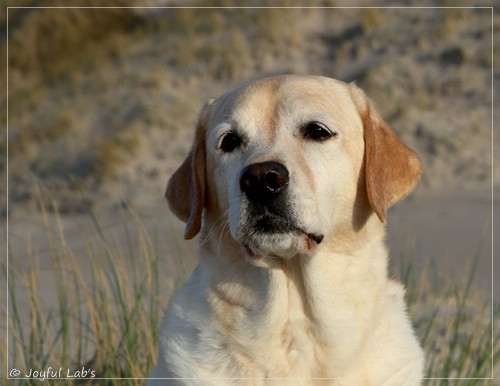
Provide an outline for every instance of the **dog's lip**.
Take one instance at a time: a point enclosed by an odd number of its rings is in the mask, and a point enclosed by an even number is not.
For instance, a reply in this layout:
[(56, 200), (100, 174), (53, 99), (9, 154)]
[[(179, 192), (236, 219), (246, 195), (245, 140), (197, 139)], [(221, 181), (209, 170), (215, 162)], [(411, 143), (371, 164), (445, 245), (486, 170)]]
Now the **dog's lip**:
[[(263, 257), (283, 257), (279, 252), (276, 256), (272, 251), (265, 248), (261, 250), (261, 243), (267, 243), (275, 237), (277, 241), (283, 237), (292, 237), (297, 239), (296, 244), (297, 250), (294, 254), (306, 253), (310, 253), (322, 242), (324, 238), (323, 234), (318, 233), (305, 230), (304, 226), (296, 223), (293, 217), (286, 217), (279, 214), (266, 211), (266, 213), (255, 216), (251, 222), (247, 224), (244, 231), (240, 233), (239, 241), (253, 262)], [(301, 238), (302, 242), (297, 241)], [(287, 254), (293, 251), (289, 250)]]
[[(320, 234), (308, 233), (297, 228), (295, 231), (283, 233), (284, 232), (275, 233), (275, 235), (286, 234), (294, 233), (297, 237), (304, 236), (304, 252), (310, 253), (318, 245), (322, 242), (324, 236)], [(252, 246), (253, 242), (249, 238), (242, 244), (248, 256), (252, 262), (258, 261), (262, 259), (264, 255), (261, 255), (260, 251), (258, 246)], [(265, 256), (274, 258), (283, 258), (283, 256), (277, 255), (273, 253), (266, 253)], [(296, 252), (300, 253), (299, 251)]]
[(255, 220), (251, 227), (254, 235), (259, 233), (269, 235), (292, 234), (303, 235), (307, 236), (310, 240), (319, 245), (323, 241), (324, 235), (322, 234), (306, 231), (299, 226), (295, 225), (293, 221), (276, 214), (267, 214)]

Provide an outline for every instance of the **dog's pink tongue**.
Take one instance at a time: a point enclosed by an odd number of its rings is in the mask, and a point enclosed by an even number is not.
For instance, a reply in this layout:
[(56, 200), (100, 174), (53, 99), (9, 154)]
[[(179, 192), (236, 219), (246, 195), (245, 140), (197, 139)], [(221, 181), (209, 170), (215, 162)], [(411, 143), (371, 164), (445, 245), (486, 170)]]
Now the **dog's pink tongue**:
[(312, 251), (315, 247), (321, 243), (324, 237), (323, 235), (319, 235), (311, 233), (306, 234), (307, 238), (305, 238), (305, 248), (308, 253), (312, 252)]
[(307, 235), (309, 238), (310, 239), (318, 244), (320, 244), (322, 241), (324, 237), (323, 235), (319, 235), (311, 233), (307, 234)]

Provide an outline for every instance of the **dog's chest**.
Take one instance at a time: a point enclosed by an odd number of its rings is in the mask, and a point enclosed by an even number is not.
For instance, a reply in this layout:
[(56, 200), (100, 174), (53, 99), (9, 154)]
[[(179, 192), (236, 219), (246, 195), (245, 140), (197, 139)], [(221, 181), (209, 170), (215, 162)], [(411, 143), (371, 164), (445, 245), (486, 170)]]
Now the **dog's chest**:
[(264, 377), (272, 376), (293, 377), (310, 377), (321, 372), (322, 364), (318, 362), (318, 358), (326, 357), (322, 343), (318, 337), (318, 332), (311, 318), (309, 309), (302, 286), (287, 275), (274, 272), (263, 285), (253, 286), (231, 283), (220, 283), (211, 286), (208, 298), (218, 336), (224, 340), (223, 346), (230, 353), (232, 365), (247, 370), (252, 368), (254, 373), (249, 376)]

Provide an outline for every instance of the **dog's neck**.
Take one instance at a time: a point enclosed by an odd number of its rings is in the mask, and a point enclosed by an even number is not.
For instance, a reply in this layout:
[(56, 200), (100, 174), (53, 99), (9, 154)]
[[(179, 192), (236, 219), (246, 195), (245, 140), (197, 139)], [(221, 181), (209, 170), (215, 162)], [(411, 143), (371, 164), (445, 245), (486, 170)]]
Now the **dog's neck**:
[[(309, 256), (299, 255), (287, 260), (275, 260), (268, 269), (254, 266), (244, 259), (245, 250), (228, 235), (216, 234), (202, 236), (200, 264), (204, 266), (207, 301), (220, 325), (233, 332), (229, 338), (242, 347), (259, 347), (258, 352), (265, 347), (276, 351), (276, 346), (282, 346), (285, 352), (293, 352), (293, 347), (312, 347), (311, 358), (326, 358), (339, 357), (335, 363), (338, 368), (344, 368), (355, 355), (368, 331), (363, 330), (365, 320), (374, 318), (376, 309), (382, 307), (385, 297), (379, 291), (385, 291), (384, 284), (387, 280), (387, 255), (383, 239), (384, 230), (381, 223), (379, 237), (372, 238), (370, 242), (359, 240), (357, 247), (344, 250), (334, 243), (334, 238), (318, 246), (314, 254)], [(330, 368), (332, 363), (325, 363), (324, 368)], [(221, 244), (226, 249), (220, 250)]]

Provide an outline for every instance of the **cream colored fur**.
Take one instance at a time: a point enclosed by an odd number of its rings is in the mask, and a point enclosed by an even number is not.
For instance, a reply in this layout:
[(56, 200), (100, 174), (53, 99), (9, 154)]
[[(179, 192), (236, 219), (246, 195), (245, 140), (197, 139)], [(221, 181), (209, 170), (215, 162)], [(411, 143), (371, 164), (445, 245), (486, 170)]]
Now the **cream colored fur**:
[[(161, 328), (158, 361), (149, 381), (150, 385), (178, 384), (185, 385), (361, 385), (409, 386), (421, 384), (424, 357), (407, 315), (403, 287), (387, 277), (387, 252), (384, 242), (386, 209), (413, 191), (421, 172), (419, 158), (398, 140), (357, 86), (322, 77), (282, 76), (251, 83), (207, 103), (200, 116), (191, 152), (169, 182), (167, 198), (174, 213), (187, 223), (185, 237), (191, 238), (201, 231), (199, 262), (186, 286), (176, 294)], [(240, 185), (242, 170), (249, 165), (267, 161), (279, 162), (289, 171), (285, 213), (280, 212), (295, 228), (290, 232), (262, 232), (252, 228), (253, 205), (242, 192)], [(313, 141), (303, 133), (309, 122), (319, 123), (333, 135), (325, 141)], [(232, 131), (243, 137), (241, 145), (229, 153), (221, 150), (221, 141)]]

